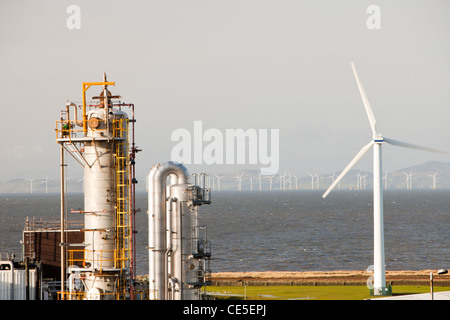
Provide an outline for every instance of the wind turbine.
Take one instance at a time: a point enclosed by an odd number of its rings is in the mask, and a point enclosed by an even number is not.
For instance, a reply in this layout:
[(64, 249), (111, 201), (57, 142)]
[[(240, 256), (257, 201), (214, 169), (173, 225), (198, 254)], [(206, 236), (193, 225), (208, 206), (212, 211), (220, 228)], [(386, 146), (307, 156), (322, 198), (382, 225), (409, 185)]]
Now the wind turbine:
[(216, 178), (214, 177), (212, 177), (212, 183), (213, 181), (212, 186), (212, 190), (215, 191), (215, 184)]
[(220, 179), (224, 177), (225, 176), (218, 176), (216, 173), (216, 175), (218, 182), (218, 191), (220, 191)]
[(363, 102), (370, 124), (373, 135), (371, 141), (361, 149), (345, 168), (334, 182), (326, 191), (323, 195), (323, 199), (333, 190), (336, 185), (360, 159), (367, 151), (373, 147), (373, 197), (374, 219), (374, 278), (373, 289), (374, 295), (382, 295), (386, 291), (385, 270), (384, 242), (383, 217), (383, 200), (382, 177), (382, 143), (386, 142), (392, 145), (416, 149), (450, 154), (450, 153), (399, 141), (384, 137), (376, 130), (376, 120), (373, 113), (366, 94), (357, 74), (353, 61), (351, 64), (353, 71)]
[(412, 187), (413, 177), (413, 173), (410, 172), (409, 177), (409, 188), (411, 191)]
[(331, 178), (332, 182), (333, 183), (336, 178), (336, 171), (334, 171), (332, 175), (327, 178)]
[(359, 190), (361, 189), (361, 174), (359, 173), (356, 174), (357, 178), (357, 184), (356, 189)]
[(292, 184), (291, 175), (289, 172), (288, 178), (289, 186), (289, 190), (292, 190)]
[(307, 173), (311, 176), (311, 190), (314, 190), (314, 179), (316, 176), (317, 175), (312, 175), (311, 173)]
[(406, 189), (409, 190), (410, 182), (410, 177), (406, 172), (402, 171), (405, 175), (406, 177)]
[[(333, 174), (330, 176), (328, 177), (332, 179), (332, 183), (334, 182), (337, 176), (336, 173), (336, 171), (333, 171)], [(340, 181), (338, 184), (338, 189), (340, 190), (341, 188)]]
[(435, 190), (437, 186), (436, 179), (437, 181), (437, 175), (438, 171), (433, 175), (428, 175), (433, 178), (433, 190)]
[(34, 193), (33, 192), (33, 183), (34, 179), (28, 179), (26, 180), (30, 181), (30, 194)]
[(47, 175), (45, 180), (40, 182), (40, 184), (44, 184), (45, 182), (45, 188), (46, 192), (44, 193), (48, 194), (48, 177)]
[(242, 182), (242, 178), (244, 174), (243, 173), (239, 176), (236, 176), (237, 181), (238, 185), (238, 190), (240, 191), (242, 190), (241, 186)]
[(283, 176), (283, 190), (286, 190), (286, 178), (287, 170), (286, 170)]
[(366, 174), (362, 176), (361, 175), (362, 181), (363, 190), (367, 189), (366, 188), (366, 182), (367, 174)]
[(296, 187), (295, 186), (296, 189), (294, 190), (298, 190), (298, 177), (294, 175), (293, 175), (295, 179), (295, 183)]
[(285, 181), (286, 171), (284, 175), (281, 175), (281, 173), (279, 173), (280, 189), (281, 190), (285, 190)]
[(258, 179), (255, 181), (258, 182), (259, 180), (259, 191), (263, 190), (262, 189), (262, 178), (260, 173), (258, 173)]
[(272, 190), (272, 179), (273, 179), (275, 175), (270, 176), (268, 177), (270, 181), (270, 190)]
[(413, 189), (412, 188), (412, 178), (413, 174), (410, 172), (409, 174), (403, 171), (401, 171), (405, 174), (406, 178), (406, 184), (407, 190)]

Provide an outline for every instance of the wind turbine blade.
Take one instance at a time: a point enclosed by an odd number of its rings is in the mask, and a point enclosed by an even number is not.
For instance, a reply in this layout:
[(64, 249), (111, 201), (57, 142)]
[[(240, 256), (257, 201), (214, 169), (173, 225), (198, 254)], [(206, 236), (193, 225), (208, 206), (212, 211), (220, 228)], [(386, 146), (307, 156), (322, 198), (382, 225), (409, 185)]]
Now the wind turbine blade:
[(365, 109), (369, 119), (370, 124), (372, 129), (373, 135), (376, 135), (376, 120), (369, 102), (364, 89), (357, 74), (355, 66), (353, 62), (351, 62), (351, 64), (356, 81), (362, 98)]
[(409, 148), (426, 151), (445, 154), (450, 155), (450, 152), (436, 149), (431, 148), (413, 144), (396, 140), (389, 138), (383, 137), (383, 141), (384, 141), (392, 145)]
[(348, 172), (356, 163), (372, 146), (374, 142), (372, 140), (371, 142), (364, 146), (351, 161), (345, 168), (341, 173), (330, 186), (323, 195), (322, 197), (325, 198), (343, 178)]

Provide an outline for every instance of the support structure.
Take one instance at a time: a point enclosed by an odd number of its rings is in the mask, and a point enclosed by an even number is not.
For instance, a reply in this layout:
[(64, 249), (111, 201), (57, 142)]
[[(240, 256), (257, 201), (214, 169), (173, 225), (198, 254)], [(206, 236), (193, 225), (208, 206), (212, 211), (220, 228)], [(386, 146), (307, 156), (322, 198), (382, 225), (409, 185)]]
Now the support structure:
[[(114, 103), (112, 99), (117, 99), (121, 96), (113, 96), (107, 87), (116, 83), (107, 81), (105, 73), (102, 82), (83, 82), (82, 87), (83, 102), (82, 109), (82, 121), (77, 118), (77, 105), (68, 102), (66, 108), (61, 114), (61, 120), (57, 122), (57, 141), (61, 147), (61, 286), (60, 299), (130, 299), (134, 298), (133, 279), (135, 275), (134, 250), (134, 224), (135, 204), (134, 185), (137, 181), (134, 176), (135, 155), (139, 150), (134, 145), (134, 104)], [(66, 228), (65, 198), (64, 155), (65, 151), (83, 167), (84, 193), (84, 210), (80, 211), (84, 216), (84, 250), (69, 250), (64, 235)], [(92, 98), (100, 100), (98, 104), (86, 105), (86, 90), (92, 86), (103, 86), (100, 95)], [(129, 106), (132, 110), (132, 120), (121, 108)], [(133, 131), (131, 149), (129, 139), (129, 125), (131, 121)], [(74, 119), (70, 117), (70, 107), (74, 107)], [(63, 286), (68, 275), (68, 289)]]

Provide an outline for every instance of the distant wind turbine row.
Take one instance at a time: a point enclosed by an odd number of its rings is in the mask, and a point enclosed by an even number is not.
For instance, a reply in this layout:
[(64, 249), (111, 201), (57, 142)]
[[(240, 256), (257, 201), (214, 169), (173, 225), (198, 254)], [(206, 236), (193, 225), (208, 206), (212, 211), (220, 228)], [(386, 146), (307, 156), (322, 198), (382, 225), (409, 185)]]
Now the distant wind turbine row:
[[(270, 176), (263, 176), (259, 173), (256, 177), (249, 174), (241, 173), (233, 175), (218, 175), (214, 173), (208, 175), (209, 185), (213, 191), (221, 191), (221, 182), (225, 177), (228, 181), (233, 180), (233, 185), (231, 188), (239, 191), (246, 190), (296, 190), (300, 190), (299, 182), (300, 178), (295, 175), (291, 174), (287, 171), (283, 174), (278, 174)], [(305, 187), (305, 177), (302, 178), (303, 183), (301, 189), (322, 190), (326, 190), (329, 186), (323, 187), (324, 183), (320, 184), (320, 180), (325, 181), (330, 180), (332, 185), (337, 179), (336, 170), (331, 176), (307, 173), (310, 177), (309, 187)], [(368, 187), (368, 174), (360, 171), (355, 173), (355, 184), (351, 183), (345, 186), (351, 190), (366, 190)], [(401, 172), (407, 177), (404, 185), (408, 191), (413, 189), (413, 180), (414, 173)], [(384, 171), (383, 178), (383, 188), (387, 191), (389, 183), (392, 179), (388, 178), (388, 173)], [(433, 178), (429, 186), (433, 189), (437, 189), (437, 171), (434, 175), (426, 175)], [(337, 189), (341, 190), (341, 184), (342, 180), (336, 182)], [(229, 183), (226, 189), (230, 189)], [(398, 181), (396, 186), (399, 186)]]

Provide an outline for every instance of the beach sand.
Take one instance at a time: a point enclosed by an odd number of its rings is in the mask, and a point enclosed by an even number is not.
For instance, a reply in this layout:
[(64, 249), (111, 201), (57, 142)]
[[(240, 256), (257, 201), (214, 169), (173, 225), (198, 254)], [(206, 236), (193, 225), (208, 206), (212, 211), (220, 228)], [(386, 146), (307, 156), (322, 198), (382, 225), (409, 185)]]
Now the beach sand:
[[(212, 273), (212, 279), (213, 285), (287, 285), (367, 285), (372, 273), (367, 271), (315, 271), (300, 272), (278, 271), (269, 271), (265, 272), (228, 272)], [(423, 270), (419, 271), (386, 271), (386, 283), (393, 285), (430, 285), (430, 272), (433, 272), (433, 282), (435, 286), (450, 286), (450, 274), (440, 275), (434, 270)]]

